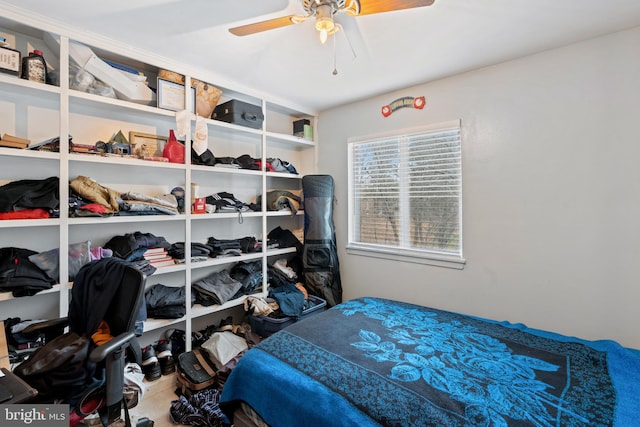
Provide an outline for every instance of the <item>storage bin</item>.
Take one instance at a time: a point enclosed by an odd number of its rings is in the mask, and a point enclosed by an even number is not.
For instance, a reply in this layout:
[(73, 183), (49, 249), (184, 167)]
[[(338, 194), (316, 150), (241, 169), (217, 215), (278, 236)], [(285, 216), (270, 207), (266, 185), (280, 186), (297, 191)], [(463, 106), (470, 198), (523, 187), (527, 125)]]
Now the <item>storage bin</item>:
[(250, 323), (252, 331), (265, 338), (282, 329), (296, 322), (312, 316), (321, 313), (326, 305), (326, 301), (318, 297), (309, 294), (309, 300), (313, 302), (315, 305), (303, 311), (302, 315), (297, 319), (289, 317), (273, 318), (262, 315), (254, 316), (250, 316)]
[(264, 118), (261, 106), (255, 105), (234, 99), (233, 99), (215, 107), (211, 117), (213, 119), (257, 129), (261, 128)]

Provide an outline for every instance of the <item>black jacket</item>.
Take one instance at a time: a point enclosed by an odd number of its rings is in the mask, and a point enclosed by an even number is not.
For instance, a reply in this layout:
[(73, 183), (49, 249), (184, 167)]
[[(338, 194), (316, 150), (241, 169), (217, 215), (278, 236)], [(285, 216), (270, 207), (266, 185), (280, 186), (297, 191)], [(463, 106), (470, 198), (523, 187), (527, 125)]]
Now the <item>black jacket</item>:
[(110, 257), (90, 262), (81, 268), (75, 279), (72, 291), (72, 297), (69, 307), (69, 326), (71, 331), (90, 336), (97, 331), (100, 323), (105, 317), (109, 304), (118, 289), (121, 279), (125, 273), (125, 268), (130, 263), (115, 257)]
[(0, 290), (5, 292), (10, 291), (16, 297), (33, 295), (42, 290), (51, 288), (55, 281), (48, 277), (46, 273), (30, 261), (27, 257), (38, 253), (27, 249), (12, 247), (0, 248)]
[(41, 208), (51, 210), (59, 208), (59, 177), (51, 177), (41, 180), (19, 180), (8, 183), (0, 187), (0, 212), (11, 212), (22, 209), (30, 209)]

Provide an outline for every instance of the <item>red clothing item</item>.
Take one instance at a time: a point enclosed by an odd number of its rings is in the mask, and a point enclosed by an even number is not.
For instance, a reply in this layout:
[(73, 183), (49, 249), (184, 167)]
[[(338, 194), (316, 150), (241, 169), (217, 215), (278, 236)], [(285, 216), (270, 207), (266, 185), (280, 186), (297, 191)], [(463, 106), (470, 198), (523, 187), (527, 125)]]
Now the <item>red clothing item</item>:
[(79, 209), (83, 210), (87, 210), (95, 213), (102, 214), (106, 214), (107, 210), (105, 206), (95, 203), (92, 203), (81, 206)]
[(47, 210), (39, 208), (33, 209), (24, 209), (24, 210), (8, 212), (4, 213), (0, 213), (0, 220), (23, 219), (41, 219), (50, 218), (50, 214)]

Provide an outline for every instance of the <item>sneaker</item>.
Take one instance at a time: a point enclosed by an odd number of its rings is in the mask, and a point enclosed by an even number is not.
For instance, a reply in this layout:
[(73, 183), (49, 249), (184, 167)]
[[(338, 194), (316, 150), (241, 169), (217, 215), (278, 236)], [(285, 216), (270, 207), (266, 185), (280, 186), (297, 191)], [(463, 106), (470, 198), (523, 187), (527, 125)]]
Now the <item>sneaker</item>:
[(171, 342), (168, 340), (159, 340), (155, 346), (155, 351), (160, 365), (161, 375), (168, 375), (175, 372), (175, 363), (172, 352)]
[(157, 357), (154, 349), (152, 345), (148, 345), (142, 349), (142, 360), (141, 364), (144, 374), (146, 381), (155, 381), (161, 377), (161, 368)]
[(147, 387), (144, 383), (145, 375), (141, 367), (136, 363), (127, 363), (124, 370), (124, 392), (127, 399), (128, 408), (134, 407), (138, 402), (142, 400)]

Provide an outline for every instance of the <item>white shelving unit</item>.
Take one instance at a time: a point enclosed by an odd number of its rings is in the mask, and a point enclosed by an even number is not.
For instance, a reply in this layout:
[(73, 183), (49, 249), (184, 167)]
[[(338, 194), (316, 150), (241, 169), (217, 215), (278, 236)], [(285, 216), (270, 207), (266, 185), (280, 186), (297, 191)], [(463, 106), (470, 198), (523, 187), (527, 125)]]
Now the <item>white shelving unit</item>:
[[(246, 154), (261, 160), (262, 170), (234, 169), (196, 165), (156, 162), (121, 156), (106, 156), (70, 153), (67, 138), (61, 138), (59, 152), (44, 152), (0, 147), (0, 185), (20, 179), (42, 179), (56, 175), (60, 180), (60, 217), (49, 219), (0, 220), (0, 247), (16, 246), (40, 252), (55, 248), (66, 248), (69, 244), (90, 240), (92, 247), (104, 245), (111, 237), (137, 231), (165, 237), (169, 242), (205, 243), (207, 238), (232, 239), (250, 236), (266, 241), (268, 232), (278, 226), (300, 232), (303, 226), (303, 212), (267, 211), (264, 196), (260, 212), (193, 214), (188, 209), (180, 215), (155, 215), (70, 218), (68, 205), (69, 189), (65, 184), (78, 176), (88, 176), (105, 186), (121, 192), (135, 191), (147, 194), (167, 194), (175, 187), (183, 187), (187, 206), (191, 197), (191, 183), (198, 183), (200, 197), (223, 191), (229, 192), (246, 203), (255, 203), (258, 197), (274, 189), (301, 191), (301, 176), (316, 172), (316, 142), (290, 135), (293, 121), (306, 117), (315, 126), (315, 112), (271, 101), (268, 96), (245, 89), (236, 90), (227, 82), (219, 86), (215, 71), (203, 72), (144, 53), (114, 42), (71, 30), (55, 22), (43, 21), (10, 10), (0, 12), (0, 32), (15, 36), (15, 46), (24, 56), (31, 47), (42, 50), (46, 59), (59, 75), (59, 85), (40, 84), (0, 73), (0, 132), (28, 138), (35, 142), (70, 133), (77, 144), (94, 144), (98, 141), (107, 141), (120, 130), (126, 137), (130, 131), (166, 136), (176, 125), (174, 111), (78, 91), (69, 87), (69, 47), (71, 42), (80, 42), (90, 47), (100, 58), (137, 68), (147, 76), (149, 85), (154, 87), (158, 70), (164, 69), (183, 74), (188, 82), (193, 78), (215, 85), (223, 91), (220, 103), (232, 98), (261, 106), (265, 117), (262, 128), (254, 129), (207, 118), (208, 148), (218, 157), (236, 157)], [(239, 257), (214, 258), (201, 262), (192, 262), (188, 256), (184, 263), (159, 269), (147, 279), (147, 288), (156, 284), (186, 287), (186, 301), (191, 299), (191, 283), (221, 269), (230, 269), (236, 262), (261, 260), (266, 279), (266, 265), (281, 257), (291, 257), (295, 252), (294, 247), (268, 251), (265, 243), (261, 252), (245, 254)], [(13, 298), (10, 293), (0, 293), (0, 306), (4, 317), (45, 318), (67, 315), (71, 286), (57, 286), (30, 297)], [(186, 315), (179, 319), (147, 319), (142, 343), (169, 328), (182, 328), (190, 337), (194, 321), (206, 321), (207, 317), (244, 304), (242, 296), (219, 306), (186, 305)], [(293, 164), (299, 174), (268, 172), (264, 169), (267, 158), (279, 158)], [(60, 282), (69, 283), (67, 251), (60, 251)], [(48, 32), (60, 39), (59, 49), (53, 49), (44, 41)], [(185, 92), (185, 105), (192, 103), (190, 91)], [(187, 143), (185, 158), (190, 160), (190, 148)], [(268, 284), (264, 279), (262, 293), (266, 293)]]

